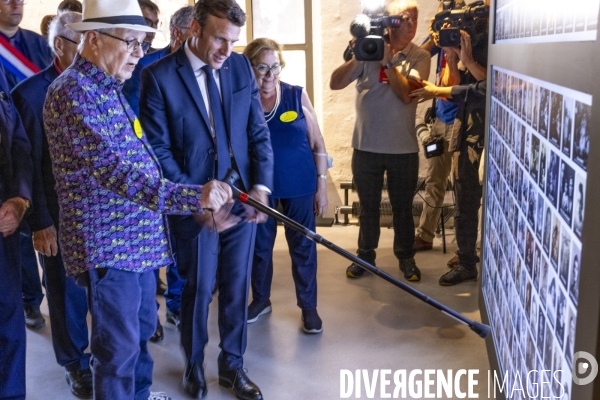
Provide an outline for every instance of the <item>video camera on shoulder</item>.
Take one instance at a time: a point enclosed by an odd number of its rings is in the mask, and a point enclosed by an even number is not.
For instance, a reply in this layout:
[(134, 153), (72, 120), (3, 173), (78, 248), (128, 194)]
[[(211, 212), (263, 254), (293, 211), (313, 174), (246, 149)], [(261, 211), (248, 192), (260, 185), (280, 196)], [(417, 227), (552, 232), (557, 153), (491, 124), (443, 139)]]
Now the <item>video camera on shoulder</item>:
[[(352, 22), (350, 26), (351, 35), (356, 38), (353, 53), (356, 59), (362, 61), (382, 61), (384, 54), (384, 46), (386, 41), (389, 41), (389, 36), (384, 33), (386, 28), (392, 28), (401, 26), (404, 21), (403, 16), (389, 16), (383, 7), (378, 10), (357, 15)], [(347, 61), (351, 58), (352, 53), (348, 54), (348, 49), (343, 57)]]
[(474, 46), (488, 33), (489, 15), (489, 6), (484, 5), (484, 1), (477, 1), (457, 10), (446, 8), (447, 3), (449, 8), (453, 2), (444, 2), (444, 10), (435, 15), (434, 21), (432, 24), (432, 29), (439, 34), (439, 45), (442, 47), (460, 47), (460, 41), (461, 37), (460, 30), (466, 31), (471, 38), (472, 45)]

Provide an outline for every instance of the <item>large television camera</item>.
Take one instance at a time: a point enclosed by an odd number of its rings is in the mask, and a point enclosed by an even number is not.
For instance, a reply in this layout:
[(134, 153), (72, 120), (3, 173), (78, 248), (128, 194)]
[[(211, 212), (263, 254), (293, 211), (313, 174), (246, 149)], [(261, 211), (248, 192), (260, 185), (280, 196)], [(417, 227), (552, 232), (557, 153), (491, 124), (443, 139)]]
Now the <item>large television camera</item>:
[(439, 34), (439, 45), (442, 47), (460, 47), (460, 41), (461, 37), (460, 30), (466, 31), (471, 38), (471, 43), (474, 46), (485, 37), (488, 31), (489, 17), (489, 6), (484, 5), (484, 1), (477, 1), (468, 5), (461, 9), (454, 10), (450, 9), (446, 9), (435, 15), (434, 21), (432, 24), (432, 29)]
[(390, 16), (386, 15), (384, 10), (379, 11), (366, 14), (360, 14), (355, 17), (350, 26), (350, 32), (356, 39), (353, 49), (347, 49), (343, 57), (347, 61), (354, 55), (357, 60), (364, 61), (382, 61), (384, 54), (384, 46), (386, 41), (389, 41), (389, 36), (384, 33), (386, 28), (397, 27), (401, 26), (404, 21), (402, 16)]

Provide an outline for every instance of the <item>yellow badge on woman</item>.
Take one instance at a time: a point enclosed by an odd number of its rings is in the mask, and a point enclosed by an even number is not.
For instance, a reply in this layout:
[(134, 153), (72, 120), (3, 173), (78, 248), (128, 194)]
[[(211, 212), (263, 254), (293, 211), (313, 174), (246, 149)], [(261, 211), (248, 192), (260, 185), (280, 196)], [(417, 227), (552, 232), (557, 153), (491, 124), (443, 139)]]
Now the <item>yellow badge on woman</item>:
[(136, 136), (140, 139), (142, 138), (143, 134), (142, 128), (139, 119), (136, 118), (133, 125), (134, 125), (134, 131)]
[(281, 113), (280, 120), (283, 122), (291, 122), (295, 120), (298, 116), (297, 112), (293, 111), (288, 111), (282, 114)]

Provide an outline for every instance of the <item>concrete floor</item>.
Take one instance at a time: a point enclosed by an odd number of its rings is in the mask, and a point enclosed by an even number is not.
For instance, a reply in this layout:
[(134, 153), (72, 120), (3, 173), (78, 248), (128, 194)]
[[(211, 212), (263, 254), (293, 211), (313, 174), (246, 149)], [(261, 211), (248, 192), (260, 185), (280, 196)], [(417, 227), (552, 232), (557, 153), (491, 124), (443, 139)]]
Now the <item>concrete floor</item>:
[[(275, 271), (272, 294), (273, 311), (249, 326), (245, 366), (251, 379), (259, 385), (267, 400), (340, 399), (340, 370), (365, 369), (371, 375), (375, 369), (406, 370), (423, 369), (479, 369), (479, 384), (474, 388), (481, 398), (487, 398), (487, 373), (489, 365), (484, 341), (468, 328), (385, 281), (370, 274), (358, 280), (347, 279), (344, 273), (349, 261), (318, 245), (319, 268), (318, 273), (318, 310), (323, 320), (324, 332), (319, 335), (306, 335), (301, 330), (300, 311), (297, 307), (288, 254), (282, 228), (280, 226), (274, 256)], [(438, 286), (438, 277), (447, 271), (446, 263), (456, 249), (451, 229), (448, 236), (448, 253), (442, 254), (440, 238), (434, 241), (434, 250), (417, 254), (416, 261), (422, 272), (422, 281), (411, 285), (435, 299), (474, 320), (481, 321), (478, 306), (478, 283), (468, 283), (451, 287)], [(51, 344), (49, 321), (46, 317), (46, 325), (38, 332), (28, 331), (27, 366), (27, 399), (74, 399), (65, 382), (63, 369), (56, 364)], [(166, 392), (175, 399), (188, 399), (180, 386), (184, 363), (177, 330), (168, 323), (165, 327), (165, 338), (161, 343), (149, 345), (155, 361), (153, 390)], [(212, 303), (210, 319), (210, 341), (207, 347), (205, 372), (209, 385), (207, 399), (235, 399), (234, 394), (218, 385), (217, 376), (218, 335), (215, 303)], [(377, 266), (394, 276), (403, 279), (392, 251), (393, 230), (383, 228), (378, 253)], [(317, 229), (320, 235), (341, 247), (354, 252), (359, 227), (351, 225)], [(161, 322), (165, 319), (164, 300), (159, 296)], [(44, 300), (42, 311), (47, 317), (47, 306)], [(371, 398), (381, 398), (379, 388)], [(466, 390), (466, 379), (462, 379), (461, 390)], [(362, 398), (367, 398), (363, 383)], [(388, 392), (393, 392), (393, 380)]]

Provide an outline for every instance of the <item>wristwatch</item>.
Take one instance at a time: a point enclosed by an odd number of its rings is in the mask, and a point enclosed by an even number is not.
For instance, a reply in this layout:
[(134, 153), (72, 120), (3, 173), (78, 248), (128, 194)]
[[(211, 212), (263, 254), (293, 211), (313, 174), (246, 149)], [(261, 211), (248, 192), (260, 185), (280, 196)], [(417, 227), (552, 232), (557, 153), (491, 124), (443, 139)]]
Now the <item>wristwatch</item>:
[(394, 67), (394, 65), (392, 61), (389, 61), (384, 67), (384, 69), (390, 69)]

